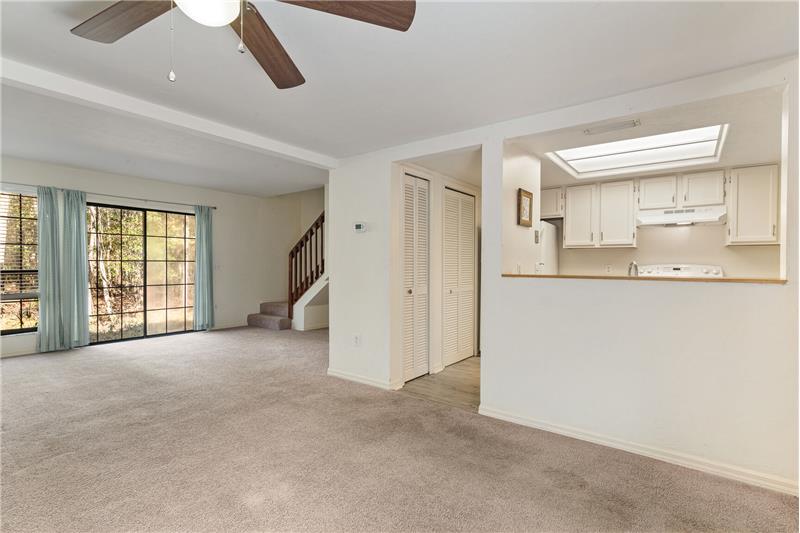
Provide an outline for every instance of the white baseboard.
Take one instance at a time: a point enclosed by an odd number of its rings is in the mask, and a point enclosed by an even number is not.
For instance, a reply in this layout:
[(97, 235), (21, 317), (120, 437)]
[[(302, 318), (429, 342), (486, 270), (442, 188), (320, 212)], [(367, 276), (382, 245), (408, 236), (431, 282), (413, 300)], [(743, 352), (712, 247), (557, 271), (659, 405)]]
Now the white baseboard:
[(302, 329), (294, 328), (300, 331), (308, 331), (320, 329), (324, 329), (329, 327), (328, 321), (320, 321), (318, 322), (304, 323), (303, 327)]
[(387, 381), (376, 380), (376, 379), (348, 372), (329, 368), (327, 374), (331, 376), (359, 383), (376, 387), (385, 390), (395, 390), (394, 384)]
[(479, 413), (483, 415), (526, 426), (634, 453), (680, 466), (689, 468), (773, 490), (798, 496), (798, 481), (755, 471), (732, 465), (712, 461), (704, 458), (669, 450), (622, 440), (574, 428), (552, 424), (516, 415), (482, 405), (479, 408)]

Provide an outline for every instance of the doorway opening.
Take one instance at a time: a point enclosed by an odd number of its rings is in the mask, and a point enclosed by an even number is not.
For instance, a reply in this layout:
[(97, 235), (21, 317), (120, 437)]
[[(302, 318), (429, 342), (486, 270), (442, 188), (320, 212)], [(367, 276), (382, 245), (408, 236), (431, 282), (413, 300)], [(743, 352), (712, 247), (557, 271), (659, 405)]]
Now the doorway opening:
[[(397, 164), (403, 179), (401, 255), (403, 264), (402, 391), (418, 397), (476, 411), (480, 402), (479, 317), (481, 148), (474, 147), (466, 149), (423, 157)], [(423, 182), (414, 180), (424, 180), (424, 196), (417, 192)], [(420, 200), (423, 196), (426, 203), (421, 207)]]

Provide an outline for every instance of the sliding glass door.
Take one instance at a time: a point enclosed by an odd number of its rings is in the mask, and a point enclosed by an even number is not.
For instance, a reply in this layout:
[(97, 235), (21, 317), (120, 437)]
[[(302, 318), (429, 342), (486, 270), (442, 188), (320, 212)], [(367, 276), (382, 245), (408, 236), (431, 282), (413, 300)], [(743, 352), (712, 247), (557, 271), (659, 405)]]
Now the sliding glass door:
[(89, 204), (87, 208), (87, 241), (89, 265), (90, 341), (95, 343), (188, 331), (192, 329), (194, 288), (194, 215), (107, 205)]

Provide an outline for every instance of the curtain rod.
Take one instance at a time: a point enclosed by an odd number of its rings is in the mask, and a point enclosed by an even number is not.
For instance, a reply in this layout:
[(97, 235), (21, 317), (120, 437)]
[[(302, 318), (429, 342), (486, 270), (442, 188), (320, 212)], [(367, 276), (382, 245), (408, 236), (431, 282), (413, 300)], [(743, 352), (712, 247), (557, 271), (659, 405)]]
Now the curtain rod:
[[(177, 205), (193, 207), (195, 206), (195, 204), (191, 204), (179, 202), (172, 202), (168, 201), (154, 200), (143, 198), (131, 197), (119, 195), (98, 193), (86, 193), (98, 196), (102, 196), (123, 199), (139, 201), (146, 202), (144, 203), (152, 202), (164, 204)], [(20, 183), (3, 180), (1, 183), (6, 183), (12, 185), (31, 187), (35, 187), (37, 186), (26, 183)], [(216, 210), (217, 206), (207, 206), (210, 208)], [(57, 188), (60, 190), (66, 190), (62, 188)]]

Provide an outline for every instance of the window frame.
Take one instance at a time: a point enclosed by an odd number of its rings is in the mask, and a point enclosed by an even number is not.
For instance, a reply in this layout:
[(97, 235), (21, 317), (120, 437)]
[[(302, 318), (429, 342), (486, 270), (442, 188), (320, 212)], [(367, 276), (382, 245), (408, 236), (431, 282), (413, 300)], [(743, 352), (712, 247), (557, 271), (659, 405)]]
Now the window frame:
[[(20, 252), (23, 246), (36, 246), (37, 269), (10, 269), (2, 270), (3, 275), (9, 274), (22, 276), (23, 275), (35, 275), (37, 290), (34, 292), (23, 292), (0, 295), (0, 303), (18, 303), (20, 307), (20, 317), (22, 313), (22, 307), (25, 302), (36, 302), (38, 312), (39, 302), (38, 254), (39, 243), (38, 242), (38, 199), (35, 194), (5, 191), (0, 191), (0, 194), (8, 196), (18, 197), (19, 201), (19, 215), (14, 217), (10, 216), (3, 216), (3, 218), (20, 221), (19, 236), (19, 242), (15, 243), (0, 243), (0, 246), (20, 246)], [(37, 243), (27, 243), (23, 242), (23, 231), (22, 220), (32, 220), (36, 222), (37, 229), (36, 233), (37, 239)], [(36, 202), (36, 218), (22, 216), (22, 197), (33, 198)], [(38, 328), (38, 315), (37, 317), (37, 326), (33, 327), (21, 327), (10, 329), (4, 329), (0, 330), (0, 336), (37, 332)], [(20, 326), (23, 324), (20, 319)]]
[[(147, 315), (148, 311), (159, 311), (163, 309), (148, 310), (147, 291), (148, 284), (147, 267), (148, 260), (147, 256), (148, 244), (147, 246), (148, 237), (155, 237), (152, 235), (148, 235), (147, 226), (147, 213), (152, 212), (179, 215), (189, 217), (196, 217), (193, 213), (166, 210), (104, 203), (98, 202), (87, 202), (87, 208), (93, 207), (133, 211), (137, 211), (143, 214), (142, 234), (143, 244), (142, 260), (143, 268), (143, 284), (141, 287), (143, 291), (142, 304), (143, 306), (142, 313), (144, 317), (143, 322), (143, 335), (134, 337), (99, 340), (90, 343), (90, 345), (96, 345), (138, 340), (190, 333), (194, 333), (194, 329), (186, 329), (178, 331), (148, 334)], [(190, 284), (185, 282), (186, 270), (184, 265), (184, 282), (182, 285), (184, 289), (184, 321), (186, 310), (186, 288), (190, 285), (194, 287), (194, 281)], [(190, 239), (195, 241), (197, 237), (191, 238), (185, 236), (185, 225), (184, 227), (184, 242)], [(94, 314), (90, 308), (89, 316), (93, 317), (101, 316), (95, 312)], [(91, 295), (92, 286), (90, 282), (88, 298), (91, 303)], [(87, 267), (92, 260), (87, 258)], [(90, 232), (87, 226), (86, 231), (87, 237)], [(184, 255), (183, 265), (187, 263)], [(95, 234), (100, 235), (103, 233), (95, 231)], [(188, 323), (184, 322), (184, 327), (188, 327)], [(122, 310), (119, 314), (119, 315), (126, 314)], [(167, 263), (169, 259), (164, 259), (163, 262)], [(154, 260), (154, 262), (161, 262), (161, 260)], [(129, 235), (120, 233), (121, 236)], [(165, 235), (165, 239), (170, 238)], [(165, 283), (165, 288), (169, 286)], [(90, 273), (91, 269), (87, 268)]]

